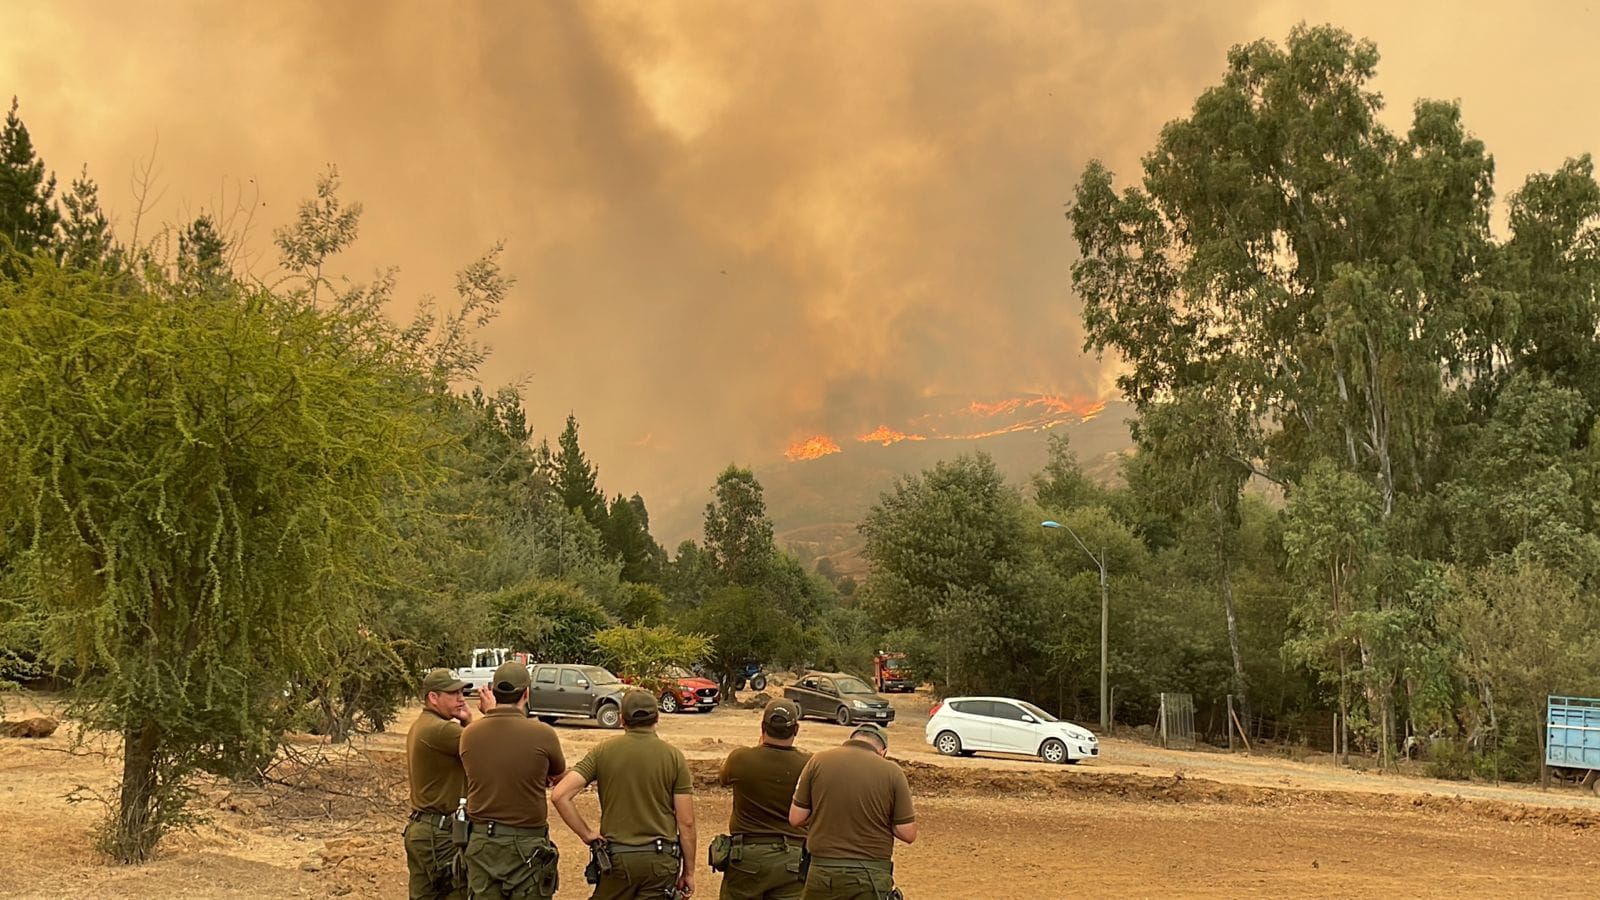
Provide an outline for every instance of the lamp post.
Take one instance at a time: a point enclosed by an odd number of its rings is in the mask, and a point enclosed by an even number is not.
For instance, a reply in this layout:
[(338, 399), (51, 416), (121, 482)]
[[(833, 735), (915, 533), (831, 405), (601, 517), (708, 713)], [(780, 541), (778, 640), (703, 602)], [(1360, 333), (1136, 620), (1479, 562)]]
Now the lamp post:
[(1042, 527), (1065, 530), (1098, 568), (1101, 600), (1100, 684), (1099, 689), (1099, 719), (1102, 732), (1106, 732), (1109, 726), (1107, 680), (1108, 640), (1108, 601), (1107, 572), (1105, 564), (1106, 554), (1104, 548), (1098, 558), (1069, 527), (1053, 520), (1047, 520), (1041, 523)]

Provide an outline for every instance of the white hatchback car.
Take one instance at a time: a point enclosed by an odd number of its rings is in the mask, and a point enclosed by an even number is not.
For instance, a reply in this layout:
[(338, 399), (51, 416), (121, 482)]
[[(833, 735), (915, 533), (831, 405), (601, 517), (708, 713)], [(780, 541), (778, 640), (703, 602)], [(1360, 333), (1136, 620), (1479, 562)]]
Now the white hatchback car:
[(1099, 757), (1098, 740), (1089, 730), (1057, 718), (1028, 702), (1002, 697), (955, 697), (947, 699), (933, 707), (925, 732), (926, 739), (940, 754), (969, 756), (978, 750), (1035, 755), (1050, 763), (1075, 763), (1082, 759)]

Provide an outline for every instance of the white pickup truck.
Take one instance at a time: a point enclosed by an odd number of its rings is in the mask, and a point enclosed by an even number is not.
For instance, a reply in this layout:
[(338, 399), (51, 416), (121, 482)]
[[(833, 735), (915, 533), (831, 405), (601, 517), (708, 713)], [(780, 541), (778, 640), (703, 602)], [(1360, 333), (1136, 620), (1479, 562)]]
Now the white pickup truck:
[(509, 660), (515, 660), (526, 666), (532, 663), (529, 654), (513, 651), (508, 648), (477, 648), (473, 650), (469, 665), (451, 670), (455, 677), (468, 683), (467, 694), (474, 694), (489, 683), (496, 668)]

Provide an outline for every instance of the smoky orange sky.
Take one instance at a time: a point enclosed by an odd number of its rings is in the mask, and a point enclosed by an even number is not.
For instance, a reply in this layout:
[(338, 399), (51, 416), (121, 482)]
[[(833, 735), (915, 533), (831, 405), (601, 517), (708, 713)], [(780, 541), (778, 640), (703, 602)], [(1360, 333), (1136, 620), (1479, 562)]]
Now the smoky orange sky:
[(1600, 63), (1600, 19), (1581, 4), (1345, 3), (504, 2), (0, 3), (0, 93), (16, 94), (40, 152), (64, 182), (86, 163), (125, 235), (134, 209), (131, 168), (154, 152), (159, 197), (145, 221), (177, 221), (209, 209), (234, 224), (258, 272), (271, 270), (270, 237), (328, 164), (339, 165), (346, 199), (366, 204), (361, 241), (339, 269), (358, 279), (389, 263), (400, 266), (401, 312), (423, 293), (449, 296), (453, 271), (501, 238), (517, 290), (485, 336), (495, 352), (483, 375), (489, 385), (522, 380), (536, 433), (551, 437), (574, 410), (604, 488), (666, 501), (707, 486), (725, 463), (780, 464), (789, 442), (824, 433), (844, 443), (881, 425), (899, 429), (928, 410), (1031, 393), (1095, 398), (1109, 392), (1111, 366), (1085, 356), (1068, 271), (1074, 253), (1063, 210), (1085, 161), (1100, 156), (1126, 177), (1160, 130), (1220, 76), (1228, 46), (1264, 36), (1281, 41), (1296, 21), (1331, 22), (1377, 41), (1383, 56), (1378, 82), (1400, 127), (1416, 97), (1460, 98), (1468, 124), (1496, 155), (1501, 196), (1532, 172), (1600, 146), (1600, 120), (1591, 101)]

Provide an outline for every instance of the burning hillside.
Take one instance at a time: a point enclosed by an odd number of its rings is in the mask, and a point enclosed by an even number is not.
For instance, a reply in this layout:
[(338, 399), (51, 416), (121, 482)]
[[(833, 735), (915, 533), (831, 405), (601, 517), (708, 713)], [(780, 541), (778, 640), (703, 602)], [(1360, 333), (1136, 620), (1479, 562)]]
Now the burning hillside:
[[(988, 401), (973, 400), (961, 406), (923, 414), (907, 422), (903, 430), (881, 422), (874, 430), (857, 435), (856, 442), (887, 447), (905, 441), (952, 440), (975, 440), (1013, 433), (1043, 431), (1065, 424), (1086, 422), (1098, 416), (1105, 408), (1105, 400), (1042, 394), (1029, 394)], [(784, 454), (792, 462), (806, 461), (845, 451), (838, 443), (824, 433), (794, 442)]]

